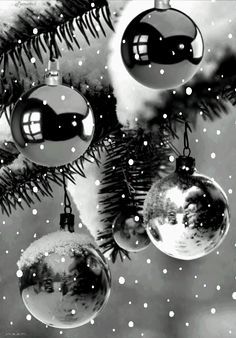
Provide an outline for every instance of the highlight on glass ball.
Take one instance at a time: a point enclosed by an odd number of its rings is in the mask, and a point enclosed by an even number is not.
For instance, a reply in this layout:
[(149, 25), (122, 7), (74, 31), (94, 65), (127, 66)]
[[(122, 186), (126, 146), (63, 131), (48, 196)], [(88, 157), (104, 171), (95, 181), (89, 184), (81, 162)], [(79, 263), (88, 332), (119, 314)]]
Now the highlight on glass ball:
[(180, 157), (177, 160), (176, 171), (172, 174), (156, 182), (148, 193), (144, 205), (144, 221), (147, 228), (147, 232), (154, 245), (165, 254), (178, 259), (189, 260), (200, 258), (210, 253), (220, 245), (226, 236), (229, 228), (229, 207), (227, 197), (221, 187), (212, 179), (196, 172), (194, 158)]
[(112, 227), (113, 231), (113, 237), (116, 243), (123, 249), (129, 252), (138, 252), (144, 250), (150, 244), (150, 240), (144, 227), (143, 222), (143, 218), (141, 214), (130, 210), (129, 212), (128, 210), (125, 212), (121, 212), (116, 218), (114, 222)]
[(61, 85), (52, 86), (46, 85), (41, 85), (33, 88), (24, 94), (17, 102), (14, 108), (11, 119), (11, 129), (13, 138), (18, 149), (24, 156), (33, 162), (43, 166), (52, 167), (64, 165), (74, 161), (84, 154), (88, 148), (92, 140), (94, 132), (94, 116), (90, 105), (84, 96), (77, 91), (67, 86)]
[(156, 8), (145, 11), (134, 18), (125, 30), (121, 43), (121, 53), (124, 64), (127, 70), (132, 77), (143, 85), (155, 89), (172, 89), (187, 83), (195, 74), (198, 70), (204, 53), (204, 45), (202, 35), (196, 24), (184, 13), (175, 9), (170, 8), (163, 10)]
[[(38, 320), (45, 324), (56, 328), (69, 329), (79, 327), (87, 323), (96, 317), (104, 307), (108, 300), (110, 294), (111, 282), (111, 276), (109, 268), (103, 256), (97, 248), (92, 244), (81, 244), (81, 236), (61, 231), (62, 235), (55, 233), (47, 235), (36, 241), (24, 252), (18, 264), (19, 269), (16, 274), (19, 278), (20, 292), (24, 303), (29, 312)], [(48, 244), (51, 239), (58, 241), (56, 244)]]

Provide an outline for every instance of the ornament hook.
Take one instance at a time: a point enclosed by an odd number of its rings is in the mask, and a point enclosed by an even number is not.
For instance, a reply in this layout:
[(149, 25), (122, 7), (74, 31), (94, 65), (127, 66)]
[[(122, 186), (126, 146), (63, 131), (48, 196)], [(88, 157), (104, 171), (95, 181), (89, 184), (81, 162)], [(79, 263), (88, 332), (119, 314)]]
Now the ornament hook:
[(184, 141), (184, 145), (183, 156), (186, 157), (190, 157), (191, 153), (190, 145), (189, 141), (188, 132), (192, 132), (192, 130), (188, 122), (186, 120), (185, 124)]
[(126, 183), (127, 191), (128, 189), (127, 193), (129, 194), (129, 205), (130, 203), (129, 207), (134, 208), (132, 209), (138, 210), (138, 205), (136, 201), (135, 200), (135, 195), (136, 191), (134, 187), (132, 186), (128, 180), (126, 173), (123, 167), (122, 169), (123, 174), (124, 178), (124, 182)]
[(66, 226), (67, 227), (69, 232), (74, 232), (74, 219), (75, 217), (73, 213), (72, 215), (72, 208), (71, 203), (67, 190), (66, 179), (65, 175), (65, 171), (63, 169), (63, 179), (64, 197), (64, 213), (60, 215), (60, 224), (61, 230), (65, 230)]

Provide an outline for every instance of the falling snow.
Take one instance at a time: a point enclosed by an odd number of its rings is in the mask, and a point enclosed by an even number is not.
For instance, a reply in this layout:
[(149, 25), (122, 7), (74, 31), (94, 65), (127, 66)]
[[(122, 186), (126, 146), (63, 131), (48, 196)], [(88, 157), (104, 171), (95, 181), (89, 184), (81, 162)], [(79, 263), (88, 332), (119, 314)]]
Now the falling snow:
[(53, 252), (57, 253), (62, 256), (67, 255), (71, 253), (71, 251), (77, 252), (81, 252), (81, 245), (90, 245), (94, 243), (91, 237), (85, 234), (81, 235), (77, 233), (72, 233), (65, 231), (58, 231), (44, 236), (37, 240), (32, 243), (23, 253), (20, 259), (17, 264), (20, 271), (25, 266), (30, 266), (37, 261), (47, 253), (49, 254)]
[[(95, 321), (91, 321), (93, 333), (89, 332), (87, 336), (93, 336), (102, 325), (106, 326), (107, 336), (115, 336), (124, 338), (131, 337), (163, 337), (163, 333), (158, 331), (161, 324), (165, 328), (167, 337), (172, 337), (170, 330), (174, 328), (175, 332), (185, 329), (178, 337), (205, 338), (203, 337), (215, 338), (219, 333), (209, 326), (209, 320), (215, 320), (214, 327), (220, 326), (224, 338), (230, 335), (235, 336), (236, 329), (235, 324), (235, 311), (236, 291), (234, 291), (234, 276), (230, 270), (233, 265), (227, 255), (235, 256), (235, 247), (229, 244), (206, 260), (189, 264), (183, 262), (179, 268), (180, 263), (163, 256), (153, 247), (146, 253), (132, 256), (132, 262), (126, 261), (123, 265), (113, 269), (114, 284), (119, 284), (120, 293), (114, 294), (114, 302), (111, 306), (116, 314), (115, 318), (104, 309), (104, 314)], [(218, 149), (218, 145), (211, 143), (211, 139), (217, 136), (217, 142), (223, 142), (225, 135), (223, 124), (219, 124), (211, 131), (212, 125), (201, 124), (196, 135), (194, 134), (192, 139), (195, 147), (193, 153), (198, 159), (199, 167), (209, 169), (210, 175), (220, 175), (223, 183), (232, 178), (231, 175), (234, 171), (234, 164), (229, 162), (224, 165), (224, 161), (229, 155)], [(44, 230), (52, 230), (53, 223), (42, 214), (41, 209), (37, 208), (28, 212), (34, 220), (42, 216), (41, 228), (36, 229), (33, 224), (24, 224), (24, 229), (19, 228), (20, 232), (14, 229), (14, 235), (18, 236), (10, 250), (6, 246), (11, 240), (10, 230), (6, 230), (1, 244), (4, 263), (2, 267), (6, 264), (13, 265), (10, 259), (16, 246), (18, 254), (33, 238), (40, 237)], [(33, 323), (31, 315), (23, 311), (17, 311), (23, 323), (27, 319), (29, 328)], [(1, 288), (2, 306), (10, 306), (10, 292), (6, 293)], [(21, 262), (22, 264), (38, 258), (37, 248), (32, 248), (29, 258), (24, 257)], [(12, 311), (11, 315), (6, 321), (9, 329), (9, 325), (14, 326), (19, 323), (17, 315)], [(226, 185), (226, 191), (233, 197), (234, 185), (233, 178), (230, 187)], [(233, 31), (224, 34), (224, 40), (231, 40), (235, 38)], [(97, 46), (93, 50), (97, 60), (101, 55), (102, 50)], [(48, 254), (48, 244), (46, 240), (41, 243), (44, 254)], [(77, 59), (76, 66), (82, 70), (85, 62)], [(93, 186), (99, 186), (101, 182), (93, 177), (91, 181)], [(11, 220), (2, 222), (5, 232), (6, 227), (10, 226)], [(186, 87), (186, 95), (193, 95), (192, 88)], [(209, 20), (211, 26), (217, 26), (217, 20)], [(218, 161), (223, 164), (224, 170), (217, 169)], [(214, 163), (216, 173), (211, 171), (210, 161)], [(23, 271), (19, 269), (16, 273), (16, 277), (21, 277)], [(65, 331), (57, 331), (56, 335), (65, 335)], [(169, 158), (171, 163), (176, 160), (172, 154)], [(206, 148), (206, 158), (200, 153)], [(234, 22), (233, 13), (228, 13), (233, 17), (227, 21)], [(39, 191), (35, 186), (32, 190), (35, 194)], [(28, 234), (23, 242), (23, 231)], [(207, 47), (206, 51), (213, 53), (213, 49)], [(37, 34), (38, 29), (34, 27), (33, 34)], [(82, 228), (82, 223), (78, 223), (78, 230)], [(0, 275), (1, 278), (6, 278), (8, 283), (9, 277)], [(119, 324), (124, 320), (124, 329)], [(99, 32), (99, 26), (95, 24), (95, 29)], [(174, 325), (175, 316), (179, 323)], [(166, 70), (162, 69), (160, 73), (164, 75)], [(128, 165), (134, 165), (132, 158)], [(227, 289), (227, 294), (223, 296), (223, 291)], [(117, 317), (117, 313), (121, 315), (121, 321)], [(32, 57), (31, 62), (35, 63), (36, 59)], [(39, 145), (42, 151), (45, 145)], [(151, 332), (151, 325), (156, 328)], [(43, 328), (39, 328), (44, 332), (42, 336), (46, 335)], [(143, 146), (148, 146), (145, 140)], [(233, 316), (229, 315), (231, 308)], [(224, 302), (229, 305), (224, 307)], [(96, 6), (92, 2), (91, 7)], [(168, 269), (162, 268), (168, 265)], [(128, 305), (130, 309), (128, 313), (127, 309)], [(109, 66), (105, 66), (106, 71)], [(173, 91), (174, 96), (177, 91)], [(166, 113), (163, 118), (167, 118)], [(126, 298), (128, 293), (130, 298)], [(14, 331), (18, 331), (18, 327)]]

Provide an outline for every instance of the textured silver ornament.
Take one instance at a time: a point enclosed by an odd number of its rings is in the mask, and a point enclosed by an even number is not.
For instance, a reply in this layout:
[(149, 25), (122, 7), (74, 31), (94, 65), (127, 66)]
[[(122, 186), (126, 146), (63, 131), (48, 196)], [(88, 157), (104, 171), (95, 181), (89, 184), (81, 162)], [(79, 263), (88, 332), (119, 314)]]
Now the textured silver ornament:
[(116, 218), (113, 224), (113, 237), (116, 243), (123, 249), (129, 252), (138, 252), (143, 250), (147, 248), (150, 243), (150, 240), (147, 234), (146, 230), (143, 225), (143, 216), (138, 213), (128, 209), (128, 210), (120, 213)]
[(179, 157), (177, 160), (176, 171), (172, 174), (156, 182), (148, 193), (144, 205), (144, 222), (147, 227), (147, 232), (151, 240), (157, 248), (166, 254), (175, 258), (186, 260), (190, 260), (202, 257), (208, 254), (221, 244), (226, 235), (229, 228), (229, 208), (226, 195), (220, 186), (213, 180), (196, 172), (194, 159), (190, 157)]
[(21, 259), (18, 263), (20, 273), (19, 277), (21, 295), (25, 305), (32, 315), (37, 319), (45, 324), (53, 327), (66, 329), (78, 327), (87, 323), (95, 317), (102, 309), (109, 298), (111, 285), (111, 277), (109, 268), (103, 256), (95, 245), (91, 244), (91, 240), (87, 240), (87, 236), (61, 231), (43, 237), (33, 243), (23, 254)]

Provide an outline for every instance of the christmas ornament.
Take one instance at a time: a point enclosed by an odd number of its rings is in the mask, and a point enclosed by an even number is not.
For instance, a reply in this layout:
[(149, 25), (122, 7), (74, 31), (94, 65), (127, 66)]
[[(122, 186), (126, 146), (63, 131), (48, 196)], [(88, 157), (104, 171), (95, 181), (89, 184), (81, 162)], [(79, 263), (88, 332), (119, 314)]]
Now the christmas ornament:
[(138, 252), (144, 250), (150, 243), (149, 238), (143, 225), (143, 218), (141, 214), (131, 210), (127, 211), (120, 213), (116, 218), (114, 222), (112, 227), (113, 231), (113, 237), (116, 243), (123, 249), (129, 252)]
[(184, 84), (190, 80), (198, 70), (204, 51), (203, 39), (200, 30), (192, 20), (184, 13), (175, 9), (170, 8), (169, 0), (155, 1), (155, 8), (150, 9), (140, 14), (130, 22), (124, 33), (121, 44), (121, 53), (124, 64), (127, 70), (132, 77), (143, 85), (156, 89), (169, 89), (177, 87)]
[(26, 249), (18, 263), (19, 268), (18, 272), (20, 284), (20, 290), (23, 301), (29, 312), (37, 319), (45, 324), (53, 327), (66, 329), (78, 327), (87, 323), (99, 313), (106, 303), (110, 294), (111, 278), (107, 263), (98, 249), (92, 242), (90, 238), (84, 234), (72, 233), (65, 231), (59, 231), (47, 235), (34, 242)]
[(227, 198), (221, 187), (213, 180), (208, 177), (196, 172), (195, 167), (195, 161), (192, 157), (180, 156), (177, 160), (176, 167), (176, 171), (172, 174), (156, 182), (147, 195), (144, 205), (144, 219), (149, 237), (156, 247), (166, 254), (175, 258), (186, 260), (195, 259), (207, 255), (220, 245), (225, 237), (229, 228), (229, 208)]
[(61, 230), (47, 235), (32, 243), (23, 253), (18, 263), (18, 268), (17, 275), (19, 278), (20, 290), (23, 301), (29, 312), (38, 320), (49, 326), (66, 329), (79, 327), (87, 323), (98, 315), (108, 300), (110, 294), (111, 282), (111, 276), (109, 268), (104, 257), (99, 250), (90, 236), (83, 234), (74, 233), (74, 216), (72, 213), (71, 203), (66, 188), (65, 175), (63, 172), (64, 200), (64, 212), (60, 217), (60, 222)]
[(88, 148), (92, 140), (94, 132), (94, 116), (90, 105), (84, 96), (76, 90), (61, 84), (61, 78), (58, 66), (56, 71), (51, 69), (51, 64), (49, 63), (49, 69), (46, 74), (45, 84), (34, 87), (22, 95), (15, 105), (11, 119), (11, 129), (13, 138), (19, 151), (30, 160), (43, 166), (53, 167), (67, 164), (79, 158)]

